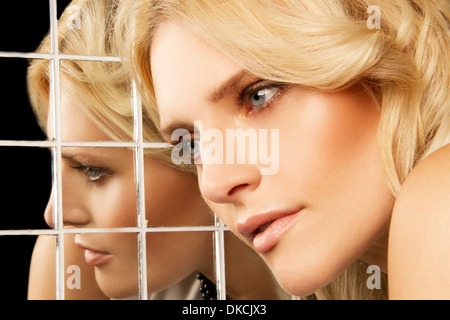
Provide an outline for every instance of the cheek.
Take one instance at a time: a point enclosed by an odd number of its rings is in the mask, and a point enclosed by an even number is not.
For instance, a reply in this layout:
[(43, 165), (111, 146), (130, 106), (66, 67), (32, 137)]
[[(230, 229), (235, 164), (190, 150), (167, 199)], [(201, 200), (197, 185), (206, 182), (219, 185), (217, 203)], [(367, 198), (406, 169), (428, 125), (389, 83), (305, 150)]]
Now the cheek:
[(132, 179), (124, 178), (116, 178), (110, 182), (102, 189), (100, 194), (94, 192), (91, 200), (96, 209), (94, 209), (96, 213), (94, 217), (99, 228), (100, 227), (106, 228), (125, 227), (137, 227), (137, 207), (136, 186)]
[(196, 177), (159, 164), (153, 164), (153, 167), (148, 166), (148, 172), (145, 177), (146, 203), (146, 216), (150, 225), (161, 226), (187, 226), (212, 225), (213, 216), (210, 210), (204, 201), (200, 193)]
[(138, 261), (137, 238), (136, 234), (124, 233), (115, 233), (113, 234), (104, 234), (101, 239), (102, 243), (105, 244), (108, 248), (112, 248), (111, 253), (115, 256), (109, 263), (104, 265), (99, 268), (95, 268), (95, 279), (104, 293), (111, 297), (119, 299), (125, 299), (138, 294)]
[(280, 130), (280, 162), (285, 174), (297, 177), (294, 187), (302, 185), (302, 193), (321, 195), (339, 192), (351, 194), (355, 187), (368, 182), (382, 179), (382, 168), (378, 159), (377, 142), (378, 116), (376, 108), (365, 99), (341, 94), (312, 94), (305, 97), (298, 102), (289, 101), (295, 110), (291, 110), (290, 119), (286, 118), (283, 126)]
[(309, 95), (295, 105), (296, 111), (291, 110), (291, 119), (285, 119), (285, 124), (280, 132), (281, 139), (280, 143), (285, 145), (280, 153), (280, 173), (276, 182), (285, 190), (296, 196), (296, 200), (307, 207), (312, 221), (306, 219), (301, 223), (307, 228), (298, 233), (310, 237), (318, 248), (321, 242), (326, 249), (330, 243), (341, 243), (351, 254), (356, 254), (383, 232), (386, 227), (392, 204), (392, 197), (385, 182), (384, 170), (379, 158), (377, 137), (379, 116), (375, 105), (362, 95), (337, 93), (333, 94)]
[[(304, 287), (316, 288), (331, 280), (356, 259), (386, 230), (389, 214), (393, 204), (391, 195), (385, 183), (383, 168), (379, 159), (377, 138), (379, 117), (376, 107), (364, 99), (346, 95), (334, 94), (304, 96), (300, 99), (284, 100), (289, 116), (280, 113), (278, 120), (282, 125), (280, 131), (280, 170), (278, 175), (272, 179), (273, 190), (282, 190), (284, 194), (293, 195), (289, 199), (302, 204), (307, 208), (294, 227), (285, 236), (284, 241), (267, 258), (274, 272), (286, 288), (292, 286), (292, 276), (301, 279)], [(292, 292), (297, 288), (293, 285)]]
[(205, 199), (206, 202), (208, 206), (214, 213), (218, 214), (225, 225), (238, 235), (236, 227), (237, 217), (235, 213), (236, 212), (235, 208), (236, 208), (233, 204), (229, 203), (216, 203), (211, 201), (207, 199)]

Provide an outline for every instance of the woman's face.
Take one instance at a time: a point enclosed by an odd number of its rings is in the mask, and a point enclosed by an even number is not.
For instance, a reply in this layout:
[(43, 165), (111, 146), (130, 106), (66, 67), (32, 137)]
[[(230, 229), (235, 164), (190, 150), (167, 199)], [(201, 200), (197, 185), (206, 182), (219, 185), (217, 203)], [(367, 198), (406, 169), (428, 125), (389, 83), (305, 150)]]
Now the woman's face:
[[(65, 228), (117, 228), (137, 226), (136, 182), (133, 151), (126, 148), (62, 147), (62, 190), (63, 222)], [(195, 177), (168, 167), (150, 156), (145, 156), (144, 161), (146, 218), (149, 226), (178, 226), (207, 225), (211, 223), (211, 212), (201, 197)], [(211, 267), (212, 238), (210, 232), (158, 232), (147, 234), (146, 238), (149, 293), (159, 291), (177, 282), (200, 268)], [(129, 297), (138, 293), (138, 258), (136, 233), (83, 233), (75, 235), (75, 243), (85, 255), (86, 262), (95, 268), (96, 279), (101, 289), (109, 296), (117, 298)], [(110, 140), (86, 114), (80, 110), (80, 104), (84, 102), (63, 92), (61, 100), (61, 132), (63, 141), (105, 141)], [(52, 226), (52, 198), (45, 212), (46, 222)]]
[[(295, 295), (309, 294), (331, 281), (356, 259), (369, 252), (374, 241), (385, 235), (393, 202), (384, 180), (384, 173), (377, 151), (377, 137), (379, 114), (376, 106), (360, 88), (356, 86), (335, 93), (323, 92), (298, 86), (274, 83), (247, 73), (226, 56), (205, 42), (187, 28), (175, 22), (166, 22), (158, 27), (152, 44), (151, 68), (161, 120), (162, 133), (169, 142), (172, 130), (182, 127), (188, 129), (196, 139), (200, 138), (202, 163), (198, 165), (200, 190), (210, 206), (238, 236), (262, 255), (283, 287)], [(245, 163), (240, 163), (233, 157), (226, 158), (228, 150), (219, 150), (218, 144), (212, 147), (213, 139), (205, 138), (206, 134), (222, 132), (223, 146), (228, 145), (227, 132), (237, 132), (238, 128), (259, 135), (259, 143), (252, 153), (251, 141), (245, 147)], [(271, 154), (276, 173), (267, 169), (268, 160), (261, 157)], [(223, 155), (223, 163), (211, 160), (213, 149)], [(263, 134), (272, 135), (276, 140), (265, 139)], [(205, 157), (207, 149), (210, 158)]]

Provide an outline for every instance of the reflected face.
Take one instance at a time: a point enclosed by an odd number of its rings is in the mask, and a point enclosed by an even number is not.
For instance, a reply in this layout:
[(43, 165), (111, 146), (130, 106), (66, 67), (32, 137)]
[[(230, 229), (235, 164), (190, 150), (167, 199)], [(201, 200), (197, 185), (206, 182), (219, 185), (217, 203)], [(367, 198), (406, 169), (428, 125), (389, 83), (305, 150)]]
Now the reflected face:
[[(218, 130), (226, 137), (226, 131), (232, 129), (278, 130), (279, 167), (276, 174), (262, 174), (262, 161), (241, 164), (204, 162), (198, 165), (200, 190), (210, 206), (239, 237), (261, 254), (283, 287), (292, 294), (299, 295), (309, 294), (330, 282), (352, 262), (369, 251), (373, 242), (386, 233), (393, 200), (384, 181), (384, 170), (378, 157), (377, 142), (379, 112), (372, 100), (357, 86), (335, 93), (324, 92), (295, 85), (287, 85), (259, 78), (243, 70), (225, 55), (208, 44), (187, 28), (169, 20), (159, 26), (153, 39), (151, 63), (152, 73), (161, 120), (161, 126), (166, 140), (171, 141), (171, 131), (182, 126), (193, 133), (211, 129)], [(200, 145), (204, 146), (203, 136), (200, 132)], [(193, 127), (201, 120), (202, 128)]]
[[(62, 176), (63, 218), (64, 228), (117, 228), (137, 226), (137, 210), (136, 181), (133, 151), (125, 148), (62, 147)], [(149, 226), (176, 226), (209, 225), (211, 221), (211, 212), (201, 197), (195, 177), (178, 171), (149, 156), (144, 156), (144, 165), (146, 216)], [(138, 291), (138, 258), (136, 233), (88, 233), (75, 235), (75, 241), (88, 264), (95, 268), (96, 279), (101, 289), (109, 296), (116, 298), (123, 298), (136, 295)], [(149, 293), (164, 289), (184, 278), (198, 269), (211, 267), (212, 238), (209, 232), (160, 232), (147, 234), (146, 238)], [(64, 92), (61, 99), (61, 132), (63, 141), (104, 141), (111, 140), (80, 109), (80, 104), (84, 102)], [(51, 198), (44, 216), (49, 225), (53, 225), (52, 200)]]

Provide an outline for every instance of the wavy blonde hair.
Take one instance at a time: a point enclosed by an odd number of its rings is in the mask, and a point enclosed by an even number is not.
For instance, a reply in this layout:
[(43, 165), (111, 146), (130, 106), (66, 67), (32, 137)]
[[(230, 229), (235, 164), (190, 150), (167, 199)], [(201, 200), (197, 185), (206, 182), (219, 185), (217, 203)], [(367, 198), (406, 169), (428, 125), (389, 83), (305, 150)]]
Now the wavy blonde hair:
[[(134, 121), (132, 94), (132, 77), (130, 72), (123, 63), (115, 61), (96, 61), (64, 59), (60, 61), (60, 68), (61, 88), (72, 97), (83, 102), (79, 106), (81, 111), (85, 112), (113, 141), (133, 141)], [(119, 0), (73, 0), (63, 13), (58, 22), (58, 50), (59, 54), (80, 55), (105, 56), (118, 57), (118, 49), (114, 34), (115, 18), (119, 4)], [(49, 61), (42, 59), (36, 59), (30, 62), (27, 72), (27, 82), (30, 101), (39, 124), (45, 132), (47, 121), (50, 102), (51, 71)], [(153, 121), (146, 111), (152, 109), (147, 106), (143, 108), (142, 122), (143, 138), (145, 142), (164, 142)], [(145, 149), (145, 154), (154, 156), (166, 164), (184, 171), (195, 172), (194, 166), (175, 166), (171, 159), (171, 149)], [(39, 52), (51, 52), (51, 37), (49, 33), (43, 40), (37, 50)]]
[[(448, 0), (428, 0), (319, 0), (315, 1), (283, 0), (271, 1), (241, 0), (137, 0), (127, 2), (122, 9), (121, 19), (127, 20), (129, 25), (130, 9), (133, 15), (132, 27), (127, 31), (130, 36), (123, 47), (128, 49), (120, 54), (128, 57), (133, 73), (141, 82), (142, 95), (149, 106), (156, 106), (151, 74), (150, 58), (152, 38), (157, 27), (165, 20), (176, 20), (192, 30), (209, 43), (223, 52), (242, 68), (259, 77), (285, 83), (292, 83), (327, 91), (335, 91), (357, 84), (362, 85), (377, 103), (380, 109), (379, 140), (380, 155), (385, 168), (387, 184), (396, 197), (403, 182), (414, 166), (433, 151), (450, 142), (449, 69), (449, 25), (450, 9)], [(339, 299), (387, 299), (387, 277), (383, 274), (383, 290), (368, 290), (365, 283), (367, 265), (358, 260), (333, 282), (315, 294), (314, 298)], [(368, 28), (368, 5), (377, 5), (381, 12), (381, 29)], [(157, 111), (151, 110), (152, 117), (158, 122)]]

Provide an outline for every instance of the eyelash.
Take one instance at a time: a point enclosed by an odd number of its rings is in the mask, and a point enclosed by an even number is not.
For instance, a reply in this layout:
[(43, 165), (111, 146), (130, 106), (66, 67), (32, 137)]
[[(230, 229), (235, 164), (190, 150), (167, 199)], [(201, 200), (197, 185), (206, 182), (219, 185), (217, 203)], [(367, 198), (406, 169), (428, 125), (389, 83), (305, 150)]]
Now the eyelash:
[[(264, 111), (269, 109), (278, 98), (290, 85), (282, 83), (270, 82), (265, 80), (261, 80), (247, 87), (242, 89), (236, 99), (236, 102), (243, 111), (245, 116), (249, 116), (250, 114)], [(277, 91), (262, 105), (258, 107), (252, 106), (250, 100), (255, 94), (264, 90), (270, 90), (272, 89), (277, 89)]]
[[(269, 109), (282, 93), (288, 89), (290, 85), (283, 83), (270, 82), (265, 80), (261, 80), (247, 87), (242, 88), (239, 93), (235, 100), (240, 110), (244, 110), (245, 116), (249, 116), (250, 114), (264, 111)], [(250, 102), (251, 97), (255, 94), (263, 90), (268, 90), (276, 88), (277, 90), (269, 99), (269, 100), (259, 107), (253, 107), (253, 110), (249, 109), (252, 107), (246, 107)], [(191, 151), (191, 159), (195, 164), (194, 160), (200, 161), (199, 160), (198, 156)], [(191, 143), (196, 141), (195, 137), (191, 137)]]
[(80, 166), (72, 167), (75, 169), (86, 176), (88, 184), (97, 184), (101, 182), (106, 176), (110, 175), (109, 171), (105, 169), (96, 167), (83, 165), (78, 165)]
[[(195, 144), (199, 142), (199, 139), (191, 135), (188, 141), (190, 144), (190, 145), (186, 147), (188, 148), (191, 155), (191, 163), (193, 163), (197, 164), (201, 161), (199, 156), (197, 152), (199, 151), (199, 147), (196, 145)], [(176, 142), (178, 143), (172, 144), (174, 145), (180, 143), (181, 141)]]

